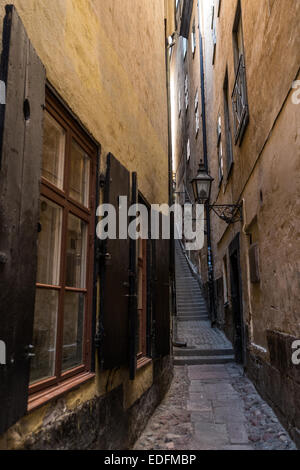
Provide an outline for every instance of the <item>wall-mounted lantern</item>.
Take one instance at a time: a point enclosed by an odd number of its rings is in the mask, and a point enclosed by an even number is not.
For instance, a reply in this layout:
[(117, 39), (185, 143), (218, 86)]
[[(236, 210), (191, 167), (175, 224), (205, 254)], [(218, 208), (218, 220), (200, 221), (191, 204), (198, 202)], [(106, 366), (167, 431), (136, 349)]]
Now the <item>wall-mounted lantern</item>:
[(200, 164), (197, 176), (191, 181), (191, 186), (192, 184), (195, 199), (199, 204), (203, 204), (207, 206), (208, 210), (213, 210), (217, 216), (228, 224), (231, 224), (242, 221), (242, 204), (211, 205), (209, 204), (211, 195), (212, 184), (214, 180), (207, 172), (204, 166)]

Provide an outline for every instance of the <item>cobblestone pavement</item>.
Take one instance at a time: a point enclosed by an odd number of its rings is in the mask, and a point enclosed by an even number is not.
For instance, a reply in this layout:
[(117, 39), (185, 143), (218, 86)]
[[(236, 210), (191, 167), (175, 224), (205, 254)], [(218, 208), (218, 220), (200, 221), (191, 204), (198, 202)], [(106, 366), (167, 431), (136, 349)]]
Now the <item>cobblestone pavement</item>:
[[(182, 342), (187, 342), (187, 351), (175, 349), (177, 356), (176, 362), (186, 364), (175, 366), (174, 378), (169, 392), (148, 423), (145, 430), (135, 445), (135, 450), (280, 450), (296, 449), (294, 445), (271, 409), (261, 398), (250, 381), (245, 376), (242, 368), (233, 362), (233, 358), (224, 356), (225, 352), (232, 350), (232, 346), (223, 333), (217, 329), (211, 328), (210, 322), (203, 319), (208, 317), (203, 297), (198, 284), (191, 274), (185, 257), (178, 243), (176, 249), (176, 279), (178, 310), (176, 338)], [(191, 360), (190, 354), (199, 356)]]
[(214, 349), (223, 349), (227, 348), (231, 349), (232, 347), (231, 343), (228, 341), (223, 332), (215, 328), (211, 328), (211, 324), (210, 321), (190, 321), (184, 322), (177, 322), (177, 332), (178, 338), (182, 340), (182, 341), (187, 340), (189, 348)]
[(261, 398), (250, 381), (244, 376), (242, 368), (235, 364), (216, 365), (176, 366), (174, 379), (169, 392), (150, 420), (145, 430), (135, 445), (134, 450), (283, 450), (293, 450), (295, 446), (269, 406)]

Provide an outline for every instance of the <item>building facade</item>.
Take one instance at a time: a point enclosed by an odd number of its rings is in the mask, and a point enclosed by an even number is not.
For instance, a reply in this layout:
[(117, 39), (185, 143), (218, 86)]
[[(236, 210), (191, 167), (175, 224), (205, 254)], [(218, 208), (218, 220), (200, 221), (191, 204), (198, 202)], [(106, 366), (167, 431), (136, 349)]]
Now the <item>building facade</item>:
[[(300, 52), (299, 41), (299, 3), (291, 1), (201, 0), (198, 4), (200, 16), (200, 37), (203, 41), (205, 105), (205, 112), (202, 116), (207, 142), (208, 172), (214, 178), (210, 205), (223, 206), (223, 212), (217, 211), (223, 220), (211, 208), (210, 215), (214, 302), (211, 306), (212, 321), (224, 330), (234, 346), (237, 360), (242, 364), (264, 398), (270, 403), (299, 446), (300, 408), (299, 399), (300, 367), (292, 359), (296, 340), (300, 338), (299, 293), (299, 130), (300, 110), (298, 97)], [(180, 32), (191, 40), (194, 26), (193, 14), (197, 1), (183, 1)], [(203, 160), (201, 145), (199, 149), (192, 147), (190, 159), (195, 162), (190, 180), (194, 177), (196, 164)], [(194, 49), (189, 40), (189, 50)], [(177, 155), (183, 155), (178, 148)]]
[(168, 99), (165, 42), (174, 29), (174, 1), (65, 1), (16, 0), (5, 9), (5, 1), (0, 2), (3, 43), (1, 65), (0, 263), (1, 290), (0, 299), (1, 318), (0, 339), (5, 348), (5, 364), (0, 366), (0, 449), (125, 449), (131, 446), (168, 388), (172, 376), (170, 304), (170, 248), (168, 240), (133, 241), (121, 236), (116, 240), (100, 241), (97, 235), (102, 214), (97, 209), (99, 203), (109, 203), (129, 221), (127, 213), (122, 212), (121, 196), (127, 196), (127, 203), (160, 204), (169, 202), (170, 171), (168, 141)]
[[(174, 191), (174, 200), (181, 205), (194, 203), (194, 199), (191, 181), (197, 172), (199, 165), (207, 165), (207, 151), (206, 136), (202, 124), (205, 113), (204, 76), (201, 72), (203, 68), (203, 47), (202, 38), (199, 28), (199, 11), (197, 2), (176, 1), (176, 32), (173, 37), (173, 44), (170, 49), (171, 102), (172, 106), (171, 116), (172, 120), (172, 148)], [(200, 251), (187, 251), (188, 256), (201, 276), (201, 281), (207, 295), (207, 299), (209, 302), (208, 273), (208, 249), (210, 242), (206, 234), (204, 248)], [(183, 237), (184, 246), (186, 241)]]

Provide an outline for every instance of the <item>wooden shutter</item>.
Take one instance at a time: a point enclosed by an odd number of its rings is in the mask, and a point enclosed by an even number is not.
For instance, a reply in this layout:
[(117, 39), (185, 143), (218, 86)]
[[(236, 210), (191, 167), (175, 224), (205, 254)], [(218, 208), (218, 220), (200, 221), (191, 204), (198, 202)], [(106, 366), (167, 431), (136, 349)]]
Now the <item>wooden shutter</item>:
[(152, 357), (152, 350), (153, 346), (152, 341), (152, 332), (153, 334), (152, 327), (152, 248), (151, 231), (151, 227), (149, 223), (149, 238), (147, 241), (147, 324), (146, 341), (147, 357)]
[[(129, 351), (129, 320), (128, 316), (129, 306), (129, 286), (130, 248), (129, 237), (125, 240), (118, 238), (119, 224), (117, 222), (117, 240), (108, 239), (102, 246), (101, 266), (101, 293), (102, 301), (101, 322), (102, 338), (99, 350), (100, 361), (102, 368), (107, 370), (124, 365), (128, 365)], [(125, 167), (121, 165), (113, 155), (109, 154), (107, 158), (107, 166), (106, 185), (104, 202), (111, 204), (115, 207), (118, 216), (119, 196), (126, 196), (130, 202), (130, 174)]]
[[(135, 377), (137, 368), (137, 358), (139, 343), (139, 323), (137, 299), (137, 241), (130, 239), (130, 262), (129, 299), (129, 313), (130, 335), (130, 378), (132, 381)], [(137, 173), (132, 173), (132, 191), (131, 204), (137, 204), (138, 202), (137, 177)]]
[(43, 137), (43, 110), (45, 99), (45, 70), (32, 45), (29, 40), (23, 25), (14, 7), (8, 5), (4, 22), (3, 48), (1, 66), (1, 80), (5, 83), (6, 93), (6, 105), (0, 104), (0, 139), (1, 157), (0, 180), (0, 305), (1, 312), (0, 339), (6, 343), (6, 366), (0, 366), (0, 434), (26, 413), (27, 407), (30, 359), (30, 346), (32, 341), (35, 295), (35, 287), (37, 263), (37, 229), (39, 218), (39, 187)]
[[(154, 357), (162, 357), (170, 354), (170, 297), (170, 284), (169, 280), (170, 268), (170, 240), (163, 240), (161, 236), (159, 240), (153, 240), (152, 248), (153, 250), (152, 256), (153, 262), (153, 307), (154, 333)], [(162, 215), (160, 218), (160, 226), (162, 226)]]
[(259, 257), (259, 248), (258, 244), (253, 244), (249, 249), (249, 257), (250, 273), (250, 277), (251, 283), (259, 283), (260, 281)]

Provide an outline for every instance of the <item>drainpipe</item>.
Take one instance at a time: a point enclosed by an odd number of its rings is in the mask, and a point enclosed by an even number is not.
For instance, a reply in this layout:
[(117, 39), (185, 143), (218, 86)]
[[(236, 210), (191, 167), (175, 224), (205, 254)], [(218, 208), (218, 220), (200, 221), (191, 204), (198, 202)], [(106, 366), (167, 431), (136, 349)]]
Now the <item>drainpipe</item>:
[[(200, 67), (201, 89), (202, 117), (202, 123), (203, 145), (203, 156), (205, 169), (208, 173), (209, 167), (208, 162), (207, 139), (206, 111), (205, 98), (205, 88), (204, 69), (203, 46), (203, 39), (201, 31), (201, 23), (200, 0), (198, 0), (198, 10), (199, 32)], [(210, 305), (211, 309), (211, 318), (212, 326), (216, 326), (216, 310), (215, 306), (214, 283), (214, 267), (212, 247), (211, 234), (211, 223), (210, 218), (209, 201), (206, 204), (207, 236), (207, 246), (208, 254), (207, 258), (208, 270), (208, 278), (209, 300)]]
[[(171, 207), (173, 203), (173, 183), (172, 160), (172, 137), (171, 114), (171, 104), (170, 81), (170, 57), (169, 53), (170, 47), (168, 43), (167, 30), (167, 20), (165, 20), (165, 53), (166, 75), (167, 102), (168, 122), (168, 189), (169, 207)], [(175, 240), (173, 219), (171, 216), (171, 228), (170, 251), (170, 274), (172, 290), (171, 294), (172, 302), (172, 306), (171, 308), (173, 317), (175, 314), (176, 303), (175, 294)]]

